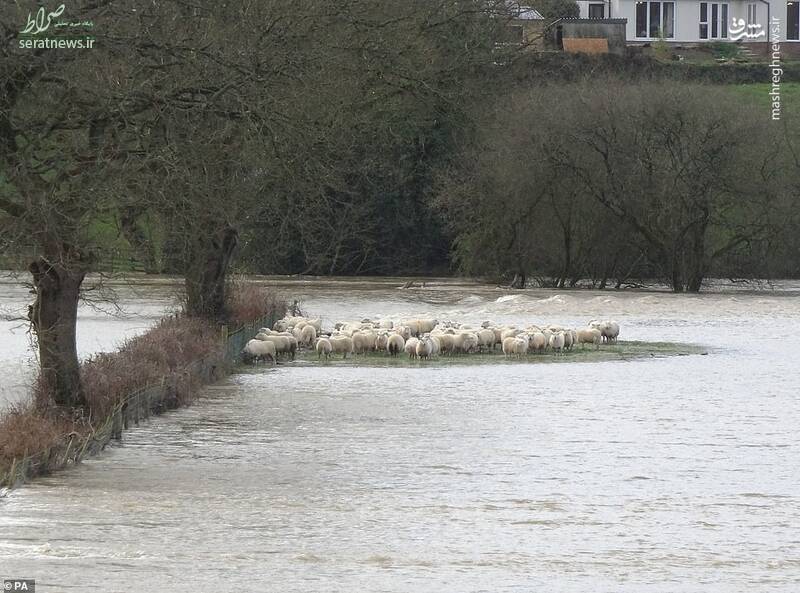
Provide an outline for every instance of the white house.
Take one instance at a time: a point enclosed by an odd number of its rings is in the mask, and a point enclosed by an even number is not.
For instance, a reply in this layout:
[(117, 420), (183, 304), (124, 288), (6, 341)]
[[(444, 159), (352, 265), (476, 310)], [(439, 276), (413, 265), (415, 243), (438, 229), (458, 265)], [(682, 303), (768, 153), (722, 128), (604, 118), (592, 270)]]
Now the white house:
[(722, 1), (672, 0), (579, 0), (580, 18), (627, 18), (626, 38), (629, 43), (653, 41), (662, 37), (669, 42), (698, 43), (714, 41), (773, 42), (773, 31), (781, 43), (800, 42), (800, 0), (742, 0)]

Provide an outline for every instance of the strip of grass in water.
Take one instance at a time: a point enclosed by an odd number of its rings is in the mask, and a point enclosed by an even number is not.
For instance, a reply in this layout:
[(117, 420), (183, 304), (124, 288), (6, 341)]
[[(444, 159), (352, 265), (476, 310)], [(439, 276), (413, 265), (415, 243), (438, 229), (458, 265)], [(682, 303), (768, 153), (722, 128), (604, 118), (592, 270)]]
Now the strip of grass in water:
[(495, 364), (523, 364), (609, 361), (707, 354), (707, 349), (701, 346), (689, 344), (664, 342), (621, 341), (616, 344), (601, 345), (599, 349), (588, 346), (584, 348), (579, 346), (570, 351), (557, 355), (549, 351), (543, 354), (529, 354), (521, 358), (505, 356), (499, 349), (490, 352), (466, 355), (440, 356), (427, 360), (411, 359), (405, 354), (392, 357), (382, 352), (378, 352), (361, 355), (348, 355), (346, 359), (339, 355), (333, 356), (327, 361), (318, 359), (317, 354), (312, 351), (299, 352), (294, 363), (303, 365), (316, 364), (342, 366), (404, 367)]

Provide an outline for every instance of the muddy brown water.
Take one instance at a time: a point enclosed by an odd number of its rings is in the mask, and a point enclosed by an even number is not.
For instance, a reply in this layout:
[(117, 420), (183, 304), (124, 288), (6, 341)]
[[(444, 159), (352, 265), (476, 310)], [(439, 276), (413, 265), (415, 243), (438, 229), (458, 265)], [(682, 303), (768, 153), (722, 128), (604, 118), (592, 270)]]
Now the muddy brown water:
[[(268, 279), (329, 324), (336, 320), (419, 314), (470, 321), (584, 323), (593, 317), (612, 317), (622, 324), (621, 339), (684, 342), (705, 346), (710, 355), (567, 364), (412, 365), (402, 368), (293, 364), (249, 369), (205, 390), (195, 406), (167, 414), (125, 434), (124, 443), (68, 471), (35, 482), (0, 498), (0, 577), (35, 577), (41, 591), (138, 592), (142, 591), (421, 592), (509, 591), (608, 592), (787, 592), (800, 590), (800, 454), (797, 431), (800, 421), (800, 283), (781, 283), (775, 291), (754, 292), (723, 287), (697, 296), (653, 292), (509, 291), (467, 282), (434, 281), (422, 289), (398, 290), (404, 281)], [(148, 326), (171, 303), (171, 280), (125, 294), (133, 316), (122, 320), (84, 311), (81, 350), (86, 355)], [(2, 392), (16, 395), (26, 373), (12, 366), (26, 355), (27, 341), (4, 323), (0, 337), (0, 359), (6, 367)], [(4, 306), (22, 308), (29, 295), (5, 284)]]

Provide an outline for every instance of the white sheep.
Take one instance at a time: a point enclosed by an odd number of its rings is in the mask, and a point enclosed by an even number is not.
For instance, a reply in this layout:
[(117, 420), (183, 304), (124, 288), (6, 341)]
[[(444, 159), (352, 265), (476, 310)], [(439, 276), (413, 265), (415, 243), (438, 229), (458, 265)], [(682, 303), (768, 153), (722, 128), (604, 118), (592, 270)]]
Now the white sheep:
[(405, 352), (407, 353), (410, 358), (416, 358), (416, 347), (419, 339), (415, 337), (411, 337), (405, 341), (404, 348)]
[(531, 337), (529, 349), (536, 352), (543, 352), (547, 345), (547, 341), (544, 334), (540, 331), (534, 333)]
[(563, 331), (559, 331), (550, 335), (550, 346), (553, 351), (557, 354), (561, 354), (565, 344), (565, 335)]
[(513, 347), (512, 345), (513, 352), (517, 357), (521, 357), (526, 354), (527, 354), (529, 346), (529, 337), (525, 334), (519, 334), (514, 337)]
[(586, 344), (594, 344), (598, 349), (602, 340), (602, 335), (600, 330), (589, 327), (577, 331), (577, 343), (581, 344), (584, 349)]
[(442, 333), (436, 335), (440, 345), (440, 350), (442, 354), (449, 354), (453, 352), (454, 348), (454, 335), (450, 333)]
[(594, 320), (589, 323), (589, 327), (600, 330), (603, 342), (616, 342), (620, 331), (619, 324), (614, 321), (598, 321)]
[(432, 355), (433, 347), (429, 339), (424, 338), (417, 341), (415, 348), (416, 357), (422, 359), (427, 359)]
[(615, 321), (608, 321), (607, 324), (605, 333), (606, 337), (609, 342), (616, 343), (620, 332), (620, 328), (619, 324)]
[(495, 343), (495, 332), (491, 329), (482, 329), (476, 333), (479, 340), (479, 348), (482, 352), (485, 349), (489, 351), (493, 350)]
[(429, 340), (432, 346), (431, 356), (435, 357), (439, 355), (441, 351), (441, 343), (438, 336), (430, 335), (427, 339)]
[(376, 335), (372, 332), (363, 330), (352, 333), (352, 337), (355, 353), (360, 354), (365, 354), (375, 349)]
[(403, 322), (404, 327), (408, 328), (410, 332), (410, 335), (415, 337), (420, 334), (420, 323), (418, 319), (410, 319)]
[(502, 340), (502, 351), (504, 355), (509, 356), (516, 354), (515, 347), (516, 337), (512, 336), (509, 336)]
[(331, 342), (328, 338), (322, 337), (317, 339), (315, 348), (319, 359), (323, 356), (328, 360), (333, 350)]
[(572, 330), (566, 329), (563, 333), (564, 340), (564, 344), (563, 348), (566, 350), (571, 350), (573, 345), (573, 339)]
[(543, 329), (542, 332), (545, 338), (545, 350), (547, 350), (550, 346), (550, 339), (553, 333), (551, 330), (547, 329)]
[(394, 333), (387, 337), (385, 348), (389, 355), (394, 356), (404, 351), (405, 346), (405, 342), (402, 336), (398, 334)]
[(505, 328), (491, 328), (495, 336), (494, 343), (495, 341), (495, 346), (500, 345), (502, 345), (502, 333)]
[(375, 351), (384, 351), (387, 349), (387, 345), (389, 337), (389, 333), (384, 331), (378, 334), (375, 341)]
[(339, 335), (330, 337), (330, 341), (332, 348), (332, 352), (337, 354), (342, 352), (344, 360), (348, 354), (352, 354), (354, 350), (353, 338), (343, 335)]
[(523, 331), (513, 327), (509, 327), (502, 330), (500, 334), (500, 341), (504, 343), (506, 338), (510, 337), (514, 337)]
[(419, 319), (419, 327), (420, 333), (429, 333), (435, 328), (438, 323), (438, 319)]
[(277, 355), (275, 344), (269, 341), (265, 341), (256, 339), (251, 339), (245, 346), (242, 352), (242, 358), (247, 362), (254, 362), (260, 360), (271, 360), (273, 364), (275, 364)]
[(260, 334), (255, 337), (261, 341), (273, 343), (277, 351), (275, 352), (289, 355), (293, 359), (294, 359), (296, 348), (296, 341), (292, 342), (295, 338), (284, 335), (273, 335), (265, 336)]
[(297, 338), (298, 342), (309, 348), (313, 345), (317, 337), (317, 332), (314, 326), (307, 324), (301, 329), (299, 338)]
[(466, 354), (477, 352), (479, 348), (479, 340), (477, 334), (470, 332), (464, 332), (455, 335), (454, 342), (455, 349), (459, 352)]

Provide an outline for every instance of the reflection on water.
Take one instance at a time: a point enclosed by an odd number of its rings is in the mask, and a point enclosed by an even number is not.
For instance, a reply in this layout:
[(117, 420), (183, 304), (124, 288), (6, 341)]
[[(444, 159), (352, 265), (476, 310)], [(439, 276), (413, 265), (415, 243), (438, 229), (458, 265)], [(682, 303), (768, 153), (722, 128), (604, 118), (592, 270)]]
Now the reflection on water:
[(638, 292), (532, 291), (520, 293), (460, 282), (437, 282), (422, 289), (399, 290), (402, 281), (283, 281), (273, 281), (329, 324), (341, 319), (422, 314), (473, 321), (550, 321), (573, 325), (601, 315), (621, 322), (623, 339), (672, 340), (709, 345), (712, 355), (598, 363), (389, 368), (293, 365), (249, 369), (209, 389), (194, 407), (168, 414), (126, 434), (124, 444), (65, 473), (29, 485), (0, 500), (0, 574), (35, 576), (45, 591), (447, 591), (720, 591), (796, 591), (800, 585), (800, 516), (797, 388), (799, 284), (768, 293), (722, 292), (693, 296)]

